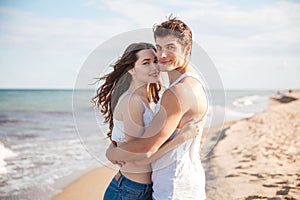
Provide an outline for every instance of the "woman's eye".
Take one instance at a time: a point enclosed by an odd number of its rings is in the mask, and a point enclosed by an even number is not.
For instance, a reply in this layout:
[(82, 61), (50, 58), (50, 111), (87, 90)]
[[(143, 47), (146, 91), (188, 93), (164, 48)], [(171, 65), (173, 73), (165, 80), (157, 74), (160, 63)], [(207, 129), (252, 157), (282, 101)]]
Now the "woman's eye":
[(173, 46), (168, 46), (168, 49), (173, 49), (175, 47)]
[(154, 63), (158, 63), (158, 62), (157, 58), (155, 61), (154, 59)]
[(149, 63), (151, 62), (147, 62), (143, 63), (143, 65), (151, 64)]

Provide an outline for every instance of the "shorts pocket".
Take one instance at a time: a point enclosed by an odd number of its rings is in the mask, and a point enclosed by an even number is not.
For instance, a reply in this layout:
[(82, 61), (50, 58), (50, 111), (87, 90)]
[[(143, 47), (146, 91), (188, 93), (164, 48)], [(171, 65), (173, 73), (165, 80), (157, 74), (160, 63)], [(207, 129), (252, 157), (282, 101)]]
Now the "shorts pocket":
[(122, 200), (124, 199), (125, 200), (134, 200), (143, 199), (142, 197), (144, 192), (143, 190), (135, 189), (134, 189), (130, 187), (124, 187), (123, 189), (122, 187), (122, 192), (121, 197), (122, 195)]

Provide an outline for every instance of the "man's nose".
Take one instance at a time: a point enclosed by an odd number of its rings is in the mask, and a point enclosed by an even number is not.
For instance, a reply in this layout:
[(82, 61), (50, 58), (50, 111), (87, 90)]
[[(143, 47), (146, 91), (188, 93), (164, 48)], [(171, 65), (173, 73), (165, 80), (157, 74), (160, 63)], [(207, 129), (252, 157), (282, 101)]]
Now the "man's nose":
[(167, 57), (167, 53), (164, 51), (162, 51), (162, 56), (160, 56), (164, 58)]
[(159, 51), (158, 52), (158, 56), (161, 58), (165, 58), (167, 55), (166, 51), (163, 49)]

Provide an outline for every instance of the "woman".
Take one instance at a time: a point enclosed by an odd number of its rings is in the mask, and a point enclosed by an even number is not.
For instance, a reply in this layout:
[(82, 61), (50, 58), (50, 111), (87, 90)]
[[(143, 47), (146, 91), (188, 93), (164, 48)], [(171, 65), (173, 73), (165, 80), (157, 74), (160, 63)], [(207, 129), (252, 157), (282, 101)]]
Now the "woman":
[[(156, 103), (159, 98), (160, 84), (158, 83), (159, 77), (159, 71), (157, 67), (157, 59), (155, 53), (156, 49), (152, 44), (146, 43), (134, 43), (129, 45), (119, 60), (113, 66), (113, 71), (98, 80), (105, 83), (99, 87), (97, 91), (97, 95), (93, 98), (93, 101), (101, 111), (105, 118), (105, 122), (109, 122), (109, 129), (107, 136), (111, 139), (112, 143), (118, 146), (127, 141), (139, 136), (144, 131), (144, 127), (147, 126), (152, 119), (153, 113), (150, 108), (150, 101)], [(104, 200), (115, 199), (129, 199), (142, 199), (144, 200), (151, 199), (152, 193), (151, 168), (150, 164), (142, 165), (138, 165), (128, 162), (121, 167), (119, 172), (111, 181), (104, 195)], [(131, 172), (132, 169), (138, 173)]]

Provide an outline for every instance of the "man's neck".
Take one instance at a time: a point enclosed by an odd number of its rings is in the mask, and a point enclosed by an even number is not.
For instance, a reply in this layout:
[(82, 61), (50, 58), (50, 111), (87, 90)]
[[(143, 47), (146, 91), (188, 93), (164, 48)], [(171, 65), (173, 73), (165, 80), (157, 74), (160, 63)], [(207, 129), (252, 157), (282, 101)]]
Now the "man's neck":
[(178, 77), (187, 72), (193, 71), (192, 70), (192, 66), (191, 68), (190, 64), (187, 64), (186, 66), (178, 68), (174, 70), (168, 72), (169, 80), (169, 84), (172, 84)]

